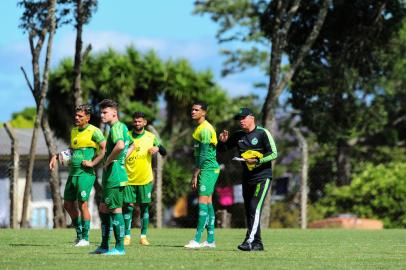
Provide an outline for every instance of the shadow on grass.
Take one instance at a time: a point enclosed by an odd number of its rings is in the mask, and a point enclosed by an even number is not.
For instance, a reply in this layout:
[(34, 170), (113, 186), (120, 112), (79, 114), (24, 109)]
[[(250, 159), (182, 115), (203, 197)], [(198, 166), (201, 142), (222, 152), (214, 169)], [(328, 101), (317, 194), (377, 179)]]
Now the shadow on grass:
[(14, 243), (10, 244), (10, 246), (15, 247), (47, 247), (52, 245), (38, 244), (12, 244)]

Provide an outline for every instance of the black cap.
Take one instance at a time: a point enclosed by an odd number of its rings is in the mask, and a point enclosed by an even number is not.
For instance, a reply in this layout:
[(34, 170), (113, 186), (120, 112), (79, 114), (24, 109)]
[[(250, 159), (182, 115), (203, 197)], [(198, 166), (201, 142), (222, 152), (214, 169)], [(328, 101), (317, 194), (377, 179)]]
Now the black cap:
[(249, 116), (249, 115), (254, 116), (254, 113), (248, 108), (240, 108), (239, 112), (234, 116), (234, 119), (237, 120), (244, 117)]

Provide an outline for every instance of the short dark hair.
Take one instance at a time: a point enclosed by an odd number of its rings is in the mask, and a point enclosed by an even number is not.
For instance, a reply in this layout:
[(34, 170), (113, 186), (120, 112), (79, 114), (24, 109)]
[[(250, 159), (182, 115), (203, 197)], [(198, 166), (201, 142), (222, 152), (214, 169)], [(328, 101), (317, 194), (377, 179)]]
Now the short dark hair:
[(133, 119), (140, 118), (144, 118), (145, 120), (145, 113), (143, 112), (137, 111), (133, 113)]
[(106, 99), (102, 100), (99, 104), (99, 105), (101, 109), (108, 108), (108, 107), (116, 109), (118, 112), (118, 103), (116, 101), (109, 99)]
[(75, 112), (79, 112), (82, 111), (87, 115), (91, 115), (92, 111), (92, 106), (89, 104), (80, 104), (82, 105), (78, 105), (75, 109)]
[(199, 105), (201, 108), (202, 109), (205, 111), (207, 111), (208, 105), (205, 103), (201, 101), (197, 101), (192, 104), (194, 105)]

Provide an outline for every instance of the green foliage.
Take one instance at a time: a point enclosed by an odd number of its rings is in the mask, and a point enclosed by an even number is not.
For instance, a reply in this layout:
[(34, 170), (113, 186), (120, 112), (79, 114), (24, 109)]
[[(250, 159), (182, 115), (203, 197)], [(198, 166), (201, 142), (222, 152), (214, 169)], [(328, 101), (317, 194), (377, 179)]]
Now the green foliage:
[(406, 212), (405, 208), (406, 202), (406, 163), (402, 162), (393, 162), (386, 165), (379, 165), (367, 164), (362, 172), (354, 175), (351, 185), (340, 187), (338, 188), (330, 184), (326, 188), (326, 195), (317, 205), (326, 217), (342, 213), (352, 213), (363, 218), (375, 218), (383, 221), (386, 228), (406, 228)]
[(15, 128), (33, 128), (34, 126), (35, 117), (36, 113), (36, 108), (34, 107), (28, 107), (19, 112), (17, 112), (12, 114), (12, 118), (10, 122), (11, 126)]
[(164, 205), (169, 206), (174, 205), (177, 199), (191, 191), (190, 190), (190, 183), (192, 176), (192, 172), (191, 168), (185, 168), (179, 163), (174, 160), (169, 160), (165, 162), (163, 174), (163, 197), (162, 195)]

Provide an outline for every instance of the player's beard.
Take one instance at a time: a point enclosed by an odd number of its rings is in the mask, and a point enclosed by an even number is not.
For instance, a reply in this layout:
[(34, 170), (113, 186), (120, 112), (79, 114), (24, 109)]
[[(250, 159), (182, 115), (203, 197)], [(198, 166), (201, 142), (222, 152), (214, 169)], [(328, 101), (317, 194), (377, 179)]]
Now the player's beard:
[(143, 131), (144, 127), (139, 127), (141, 128), (134, 127), (134, 128), (136, 132), (140, 132)]

